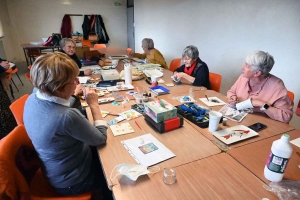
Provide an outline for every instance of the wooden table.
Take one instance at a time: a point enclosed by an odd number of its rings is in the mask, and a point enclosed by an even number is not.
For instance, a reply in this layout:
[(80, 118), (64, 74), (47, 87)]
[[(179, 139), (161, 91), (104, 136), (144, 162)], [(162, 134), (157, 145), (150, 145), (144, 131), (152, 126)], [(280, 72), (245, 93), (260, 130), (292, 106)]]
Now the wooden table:
[[(106, 145), (98, 148), (99, 155), (107, 181), (110, 187), (118, 182), (117, 178), (113, 183), (109, 178), (111, 172), (116, 165), (124, 163), (129, 163), (136, 164), (136, 162), (126, 150), (121, 143), (121, 140), (124, 140), (132, 138), (148, 133), (150, 133), (174, 153), (177, 156), (158, 164), (157, 165), (162, 169), (166, 167), (174, 167), (208, 157), (220, 153), (220, 149), (202, 135), (188, 123), (185, 123), (182, 128), (177, 129), (166, 133), (161, 134), (157, 132), (149, 126), (147, 124), (142, 115), (141, 117), (128, 121), (133, 128), (135, 132), (128, 134), (114, 137), (110, 128), (107, 132), (108, 136)], [(98, 105), (101, 110), (111, 111), (111, 112), (116, 114), (130, 109), (130, 104), (126, 104), (124, 108), (110, 104)], [(89, 107), (86, 109), (90, 120), (91, 116)], [(105, 120), (109, 121), (111, 119), (115, 116), (107, 116)], [(135, 122), (136, 120), (143, 130), (140, 130)], [(132, 105), (136, 102), (130, 101)]]
[(239, 199), (254, 199), (261, 200), (262, 198), (277, 199), (276, 195), (268, 191), (262, 186), (266, 185), (226, 153), (223, 153), (174, 168), (176, 172), (177, 182), (171, 185), (164, 184), (162, 172), (139, 177), (136, 182), (125, 180), (128, 178), (124, 178), (124, 181), (120, 180), (120, 184), (113, 187), (113, 191), (115, 199), (130, 200), (176, 199), (196, 199), (194, 200), (203, 199)]
[[(211, 132), (209, 132), (208, 128), (201, 128), (197, 126), (191, 122), (187, 120), (188, 122), (206, 137), (217, 145), (223, 150), (225, 151), (229, 148), (235, 148), (241, 146), (268, 138), (277, 135), (279, 135), (288, 131), (296, 129), (288, 124), (277, 121), (258, 113), (250, 113), (239, 123), (231, 120), (227, 120), (227, 126), (219, 125), (219, 130), (225, 129), (234, 126), (242, 124), (242, 125), (249, 126), (255, 123), (259, 122), (263, 124), (267, 125), (267, 128), (259, 132), (259, 136), (251, 138), (229, 145), (227, 145), (219, 140), (213, 136)], [(197, 104), (201, 106), (208, 107), (206, 104), (199, 100), (199, 98), (205, 98), (205, 94), (209, 97), (217, 97), (221, 99), (225, 102), (227, 102), (226, 96), (212, 90), (201, 90), (193, 93), (197, 100)], [(218, 111), (223, 106), (215, 106), (210, 108)]]
[(90, 48), (91, 52), (93, 50), (98, 50), (100, 53), (105, 54), (105, 57), (108, 57), (112, 55), (116, 55), (118, 56), (123, 55), (127, 55), (127, 54), (126, 50), (122, 49), (118, 47), (110, 46), (105, 47), (107, 48)]
[[(234, 149), (230, 149), (228, 152), (231, 156), (239, 162), (260, 179), (267, 184), (271, 183), (264, 176), (264, 169), (268, 156), (270, 152), (273, 141), (280, 139), (282, 134), (280, 134), (260, 141), (239, 147)], [(288, 163), (286, 170), (284, 174), (284, 179), (291, 180), (300, 181), (300, 170), (298, 166), (300, 165), (300, 157), (295, 152), (300, 152), (300, 148), (292, 144), (291, 144), (293, 148), (293, 152), (291, 157)], [(286, 133), (290, 135), (290, 140), (292, 140), (300, 137), (300, 130), (294, 130)]]
[[(25, 44), (21, 44), (21, 46), (23, 49), (24, 55), (26, 59), (27, 65), (28, 67), (29, 63), (31, 66), (34, 60), (35, 59), (31, 56), (29, 56), (34, 54), (34, 52), (46, 49), (50, 49), (54, 52), (56, 48), (58, 51), (59, 47), (60, 46), (49, 46), (35, 45), (28, 43), (23, 43)], [(28, 55), (27, 57), (26, 51), (27, 49), (29, 57)]]

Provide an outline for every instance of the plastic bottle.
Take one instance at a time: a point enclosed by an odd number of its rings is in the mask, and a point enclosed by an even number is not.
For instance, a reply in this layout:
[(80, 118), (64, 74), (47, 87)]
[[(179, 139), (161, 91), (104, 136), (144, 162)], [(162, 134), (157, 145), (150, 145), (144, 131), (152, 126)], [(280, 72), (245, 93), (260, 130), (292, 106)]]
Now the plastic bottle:
[(190, 88), (189, 91), (189, 97), (193, 99), (194, 97), (194, 95), (193, 88)]
[(274, 141), (271, 148), (271, 151), (268, 158), (267, 162), (265, 166), (264, 173), (265, 178), (273, 182), (277, 182), (281, 181), (284, 175), (284, 172), (287, 166), (289, 158), (290, 158), (293, 150), (291, 145), (289, 141), (290, 137), (288, 134), (283, 134), (281, 138), (281, 139)]
[(127, 63), (125, 64), (124, 65), (124, 71), (125, 85), (132, 85), (132, 68), (131, 64)]

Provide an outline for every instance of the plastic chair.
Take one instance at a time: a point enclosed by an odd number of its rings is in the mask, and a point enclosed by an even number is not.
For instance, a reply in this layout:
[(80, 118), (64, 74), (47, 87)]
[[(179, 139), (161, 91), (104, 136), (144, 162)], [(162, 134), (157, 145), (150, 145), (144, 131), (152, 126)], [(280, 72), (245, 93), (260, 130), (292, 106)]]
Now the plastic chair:
[(177, 59), (173, 59), (170, 64), (169, 70), (173, 72), (179, 67), (180, 67), (181, 63), (181, 58), (175, 58)]
[(18, 125), (23, 124), (24, 124), (23, 117), (25, 103), (27, 99), (29, 96), (29, 94), (26, 94), (24, 95), (15, 101), (9, 106), (15, 118)]
[(213, 90), (217, 92), (220, 92), (221, 83), (222, 79), (222, 76), (219, 74), (214, 73), (210, 72), (209, 75), (210, 84), (211, 90)]
[(106, 45), (104, 44), (96, 44), (95, 43), (94, 48), (106, 48)]
[(88, 47), (92, 48), (92, 44), (90, 40), (83, 40), (81, 41), (83, 46), (90, 46)]
[(288, 90), (288, 95), (290, 99), (294, 102), (294, 93)]
[(7, 197), (4, 199), (21, 199), (44, 200), (84, 200), (91, 199), (91, 193), (86, 193), (81, 195), (73, 196), (62, 196), (56, 193), (41, 172), (39, 164), (39, 159), (36, 154), (35, 150), (29, 137), (28, 136), (24, 126), (23, 125), (19, 125), (10, 133), (0, 141), (0, 176), (1, 180), (0, 195), (0, 199)]
[(30, 76), (30, 72), (27, 72), (26, 74), (25, 72), (25, 76), (27, 80), (28, 80), (32, 83)]
[(128, 53), (130, 53), (132, 50), (132, 48), (127, 48), (126, 51)]

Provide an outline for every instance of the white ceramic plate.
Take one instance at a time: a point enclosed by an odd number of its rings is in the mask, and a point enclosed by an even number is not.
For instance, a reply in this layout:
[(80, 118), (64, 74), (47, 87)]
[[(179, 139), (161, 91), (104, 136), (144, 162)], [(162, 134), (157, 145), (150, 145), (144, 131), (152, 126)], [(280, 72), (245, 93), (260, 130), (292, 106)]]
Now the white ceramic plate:
[[(220, 140), (226, 144), (231, 144), (240, 141), (256, 136), (260, 135), (259, 134), (251, 129), (243, 125), (238, 125), (233, 127), (232, 127), (214, 132), (212, 134)], [(244, 130), (244, 132), (242, 131), (238, 131), (240, 130)]]
[(111, 66), (103, 66), (102, 69), (107, 70), (111, 68)]

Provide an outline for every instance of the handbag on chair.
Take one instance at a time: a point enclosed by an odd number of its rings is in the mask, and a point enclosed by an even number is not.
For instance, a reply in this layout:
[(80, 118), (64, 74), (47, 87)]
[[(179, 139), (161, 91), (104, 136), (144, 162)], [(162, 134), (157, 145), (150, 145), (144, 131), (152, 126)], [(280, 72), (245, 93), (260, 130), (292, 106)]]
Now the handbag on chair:
[(93, 41), (98, 41), (98, 35), (94, 32), (90, 32), (88, 38), (88, 40)]

